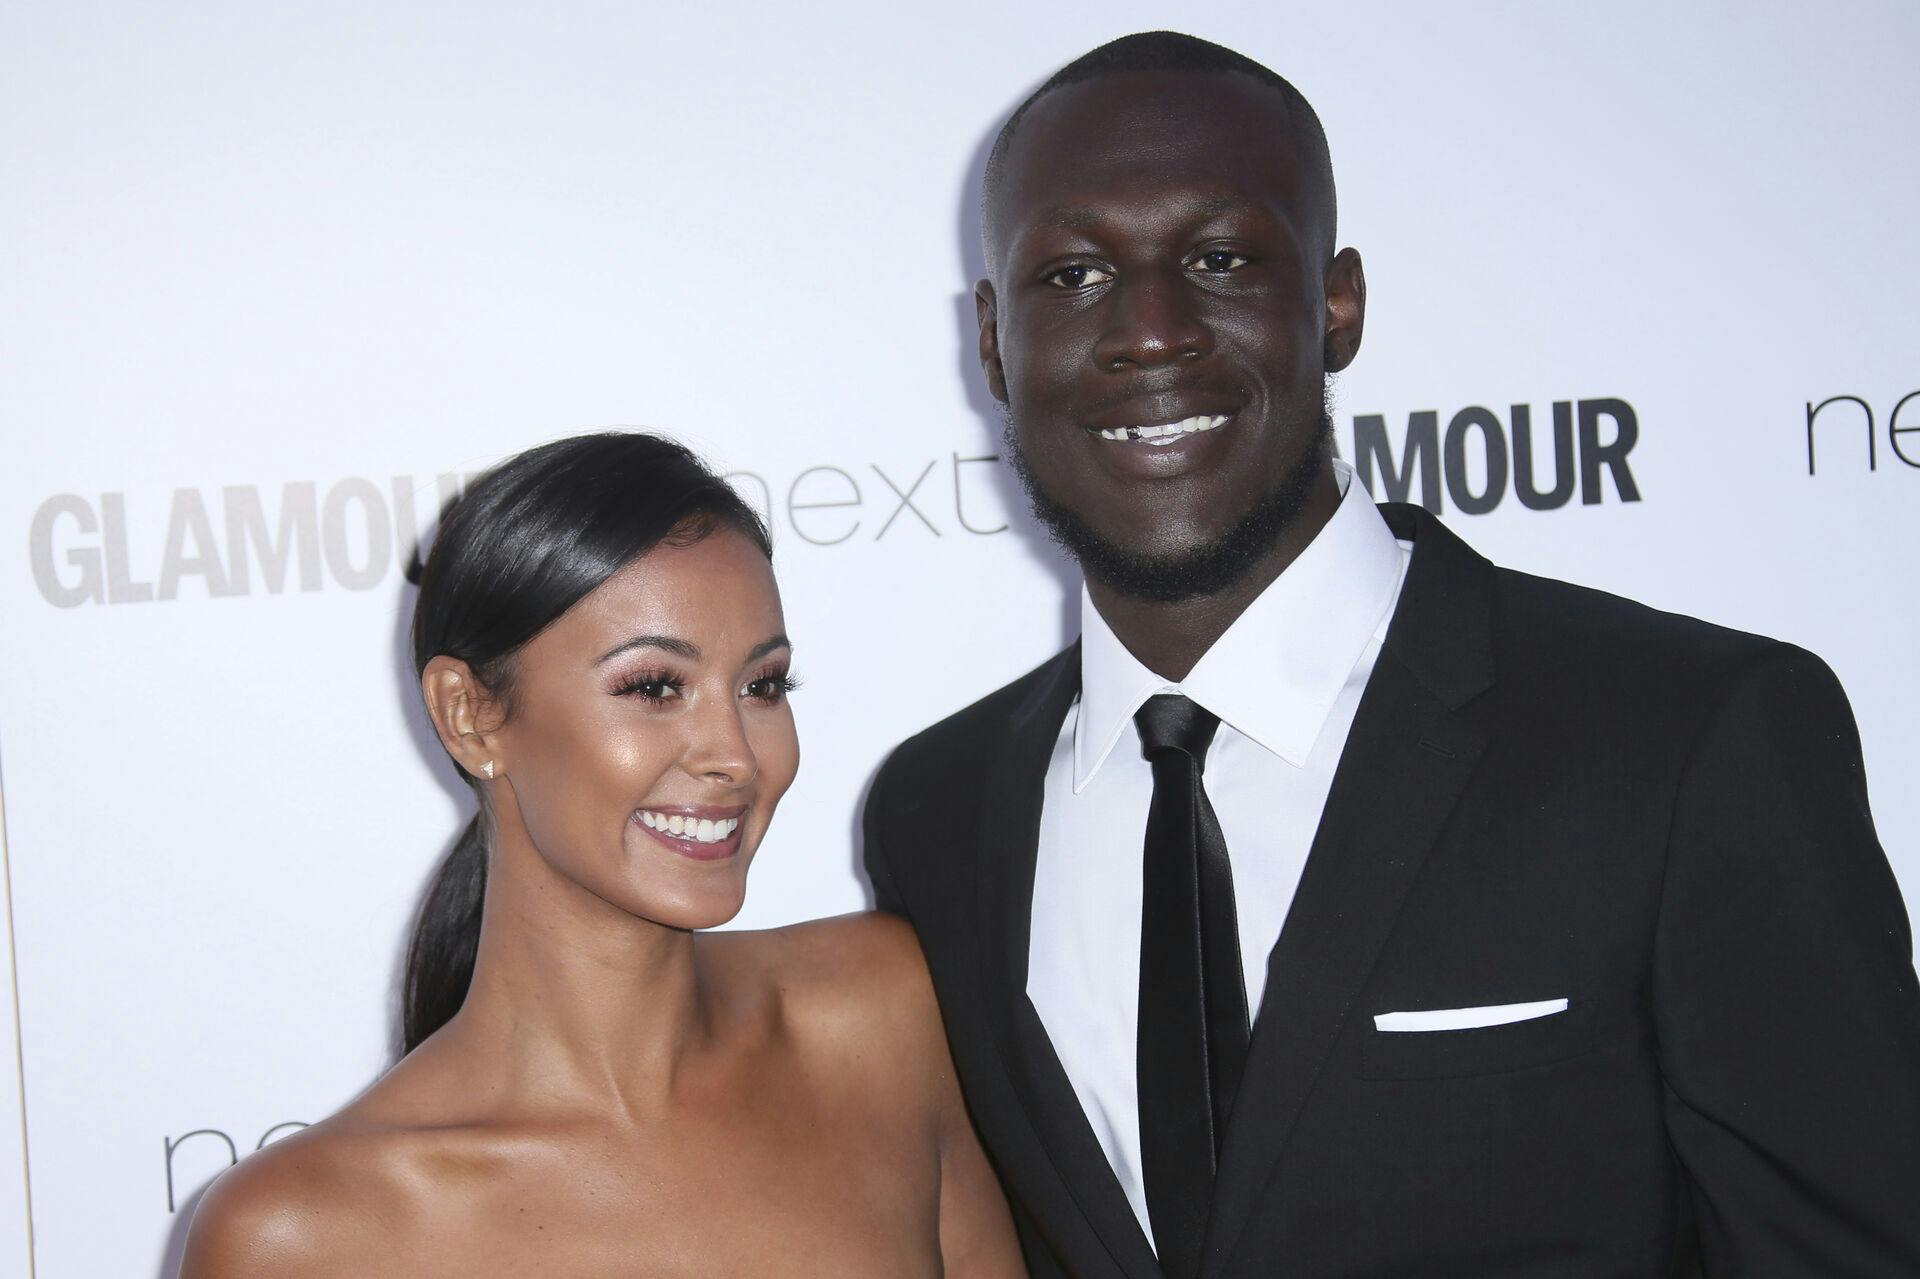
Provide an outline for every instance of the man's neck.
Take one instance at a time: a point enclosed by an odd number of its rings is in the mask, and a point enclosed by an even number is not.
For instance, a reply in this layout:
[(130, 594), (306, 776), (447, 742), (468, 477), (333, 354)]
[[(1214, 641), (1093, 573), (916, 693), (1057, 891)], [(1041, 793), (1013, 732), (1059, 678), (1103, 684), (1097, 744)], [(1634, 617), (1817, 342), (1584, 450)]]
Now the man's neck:
[(1118, 593), (1089, 577), (1086, 589), (1102, 619), (1133, 656), (1154, 673), (1174, 683), (1186, 678), (1200, 659), (1252, 603), (1307, 548), (1337, 510), (1343, 498), (1330, 467), (1306, 504), (1265, 556), (1242, 577), (1218, 593), (1168, 602), (1147, 600)]

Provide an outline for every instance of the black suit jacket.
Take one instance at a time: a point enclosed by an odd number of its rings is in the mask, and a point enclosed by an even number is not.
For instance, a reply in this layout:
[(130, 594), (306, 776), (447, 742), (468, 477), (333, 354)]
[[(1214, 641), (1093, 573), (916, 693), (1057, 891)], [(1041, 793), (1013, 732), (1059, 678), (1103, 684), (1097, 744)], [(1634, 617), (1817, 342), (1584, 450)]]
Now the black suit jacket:
[[(1353, 725), (1291, 911), (1271, 956), (1245, 1082), (1226, 1137), (1204, 1262), (1206, 1276), (1920, 1275), (1920, 1007), (1907, 916), (1870, 822), (1857, 735), (1841, 688), (1821, 661), (1796, 648), (1490, 565), (1418, 507), (1383, 507), (1396, 535), (1416, 543), (1402, 596)], [(881, 905), (915, 924), (932, 969), (963, 1090), (1006, 1187), (1035, 1277), (1156, 1279), (1158, 1268), (1024, 991), (1036, 841), (1048, 755), (1079, 688), (1076, 647), (902, 745), (879, 772), (866, 809), (866, 863)], [(1511, 1025), (1437, 1033), (1380, 1033), (1375, 1013), (1566, 999), (1567, 1012)]]

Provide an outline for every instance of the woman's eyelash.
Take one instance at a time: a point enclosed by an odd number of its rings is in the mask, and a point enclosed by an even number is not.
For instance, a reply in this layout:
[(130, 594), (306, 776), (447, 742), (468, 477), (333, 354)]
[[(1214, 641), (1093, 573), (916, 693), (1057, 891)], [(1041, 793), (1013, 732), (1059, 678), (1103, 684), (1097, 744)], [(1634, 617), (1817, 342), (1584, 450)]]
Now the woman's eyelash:
[(668, 694), (679, 695), (684, 691), (684, 682), (670, 673), (662, 671), (646, 672), (642, 671), (628, 677), (615, 687), (613, 691), (616, 696), (638, 696), (646, 700), (663, 701)]
[[(670, 696), (684, 696), (685, 682), (680, 677), (665, 671), (642, 671), (625, 678), (611, 690), (615, 696), (636, 696), (649, 701), (664, 701)], [(757, 675), (745, 683), (742, 691), (748, 696), (763, 702), (776, 703), (800, 687), (800, 681), (783, 668)]]
[[(747, 682), (744, 688), (748, 695), (764, 702), (776, 703), (799, 688), (802, 683), (785, 669), (775, 669), (757, 676)], [(768, 691), (756, 693), (752, 690), (769, 685), (773, 686)]]

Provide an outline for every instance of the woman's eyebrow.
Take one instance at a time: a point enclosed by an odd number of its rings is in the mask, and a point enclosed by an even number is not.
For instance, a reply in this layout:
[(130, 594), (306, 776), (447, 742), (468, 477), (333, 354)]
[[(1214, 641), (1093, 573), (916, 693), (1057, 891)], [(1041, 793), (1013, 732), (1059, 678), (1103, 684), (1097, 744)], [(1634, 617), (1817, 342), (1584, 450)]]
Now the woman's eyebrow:
[(697, 645), (676, 637), (661, 635), (637, 635), (618, 644), (599, 657), (594, 664), (598, 666), (625, 652), (638, 648), (656, 648), (676, 655), (691, 661), (699, 660), (701, 653)]
[(776, 634), (755, 647), (747, 656), (747, 661), (750, 663), (783, 648), (791, 648), (791, 642), (785, 634)]
[[(674, 654), (690, 661), (698, 661), (702, 654), (698, 646), (686, 640), (671, 636), (647, 634), (634, 636), (613, 647), (597, 659), (594, 664), (598, 666), (621, 654), (637, 648), (654, 648)], [(791, 648), (791, 642), (785, 634), (777, 633), (755, 646), (745, 660), (752, 662), (783, 648)]]

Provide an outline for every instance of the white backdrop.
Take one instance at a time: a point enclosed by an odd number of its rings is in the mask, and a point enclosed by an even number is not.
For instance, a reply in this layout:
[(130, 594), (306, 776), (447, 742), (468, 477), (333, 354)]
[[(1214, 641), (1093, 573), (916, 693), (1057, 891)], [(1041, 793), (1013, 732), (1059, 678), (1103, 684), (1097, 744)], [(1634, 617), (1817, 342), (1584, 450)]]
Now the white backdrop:
[[(992, 0), (945, 12), (881, 2), (802, 6), (759, 0), (718, 13), (650, 4), (40, 3), (0, 13), (0, 432), (0, 740), (13, 982), (0, 1047), (0, 1153), (0, 1226), (0, 1273), (70, 1279), (168, 1274), (186, 1204), (235, 1151), (341, 1105), (389, 1060), (395, 978), (411, 907), (466, 809), (417, 712), (400, 645), (412, 599), (398, 570), (447, 484), (539, 439), (612, 424), (648, 425), (692, 441), (770, 510), (800, 675), (804, 770), (757, 864), (743, 924), (766, 925), (862, 906), (852, 838), (860, 792), (889, 744), (1042, 659), (1068, 635), (1073, 578), (1017, 511), (994, 454), (997, 432), (970, 358), (975, 174), (998, 118), (1053, 67), (1109, 36), (1166, 22), (1166, 7), (1126, 1), (1081, 9)], [(1178, 20), (1293, 77), (1325, 117), (1340, 183), (1343, 240), (1365, 253), (1373, 298), (1366, 347), (1338, 390), (1341, 451), (1354, 457), (1356, 416), (1378, 416), (1397, 465), (1432, 412), (1435, 453), (1414, 463), (1454, 527), (1495, 559), (1806, 644), (1839, 670), (1860, 718), (1881, 832), (1911, 902), (1920, 901), (1920, 676), (1911, 654), (1920, 437), (1920, 388), (1920, 169), (1913, 160), (1920, 11), (1906, 6), (1548, 6), (1264, 3), (1188, 5)], [(1636, 432), (1622, 464), (1561, 507), (1461, 513), (1488, 484), (1487, 451), (1527, 405), (1546, 487), (1555, 402), (1621, 401)], [(1818, 416), (1817, 474), (1809, 475), (1807, 409), (1841, 395)], [(1619, 405), (1591, 441), (1621, 448)], [(1444, 480), (1447, 439), (1465, 468)]]

